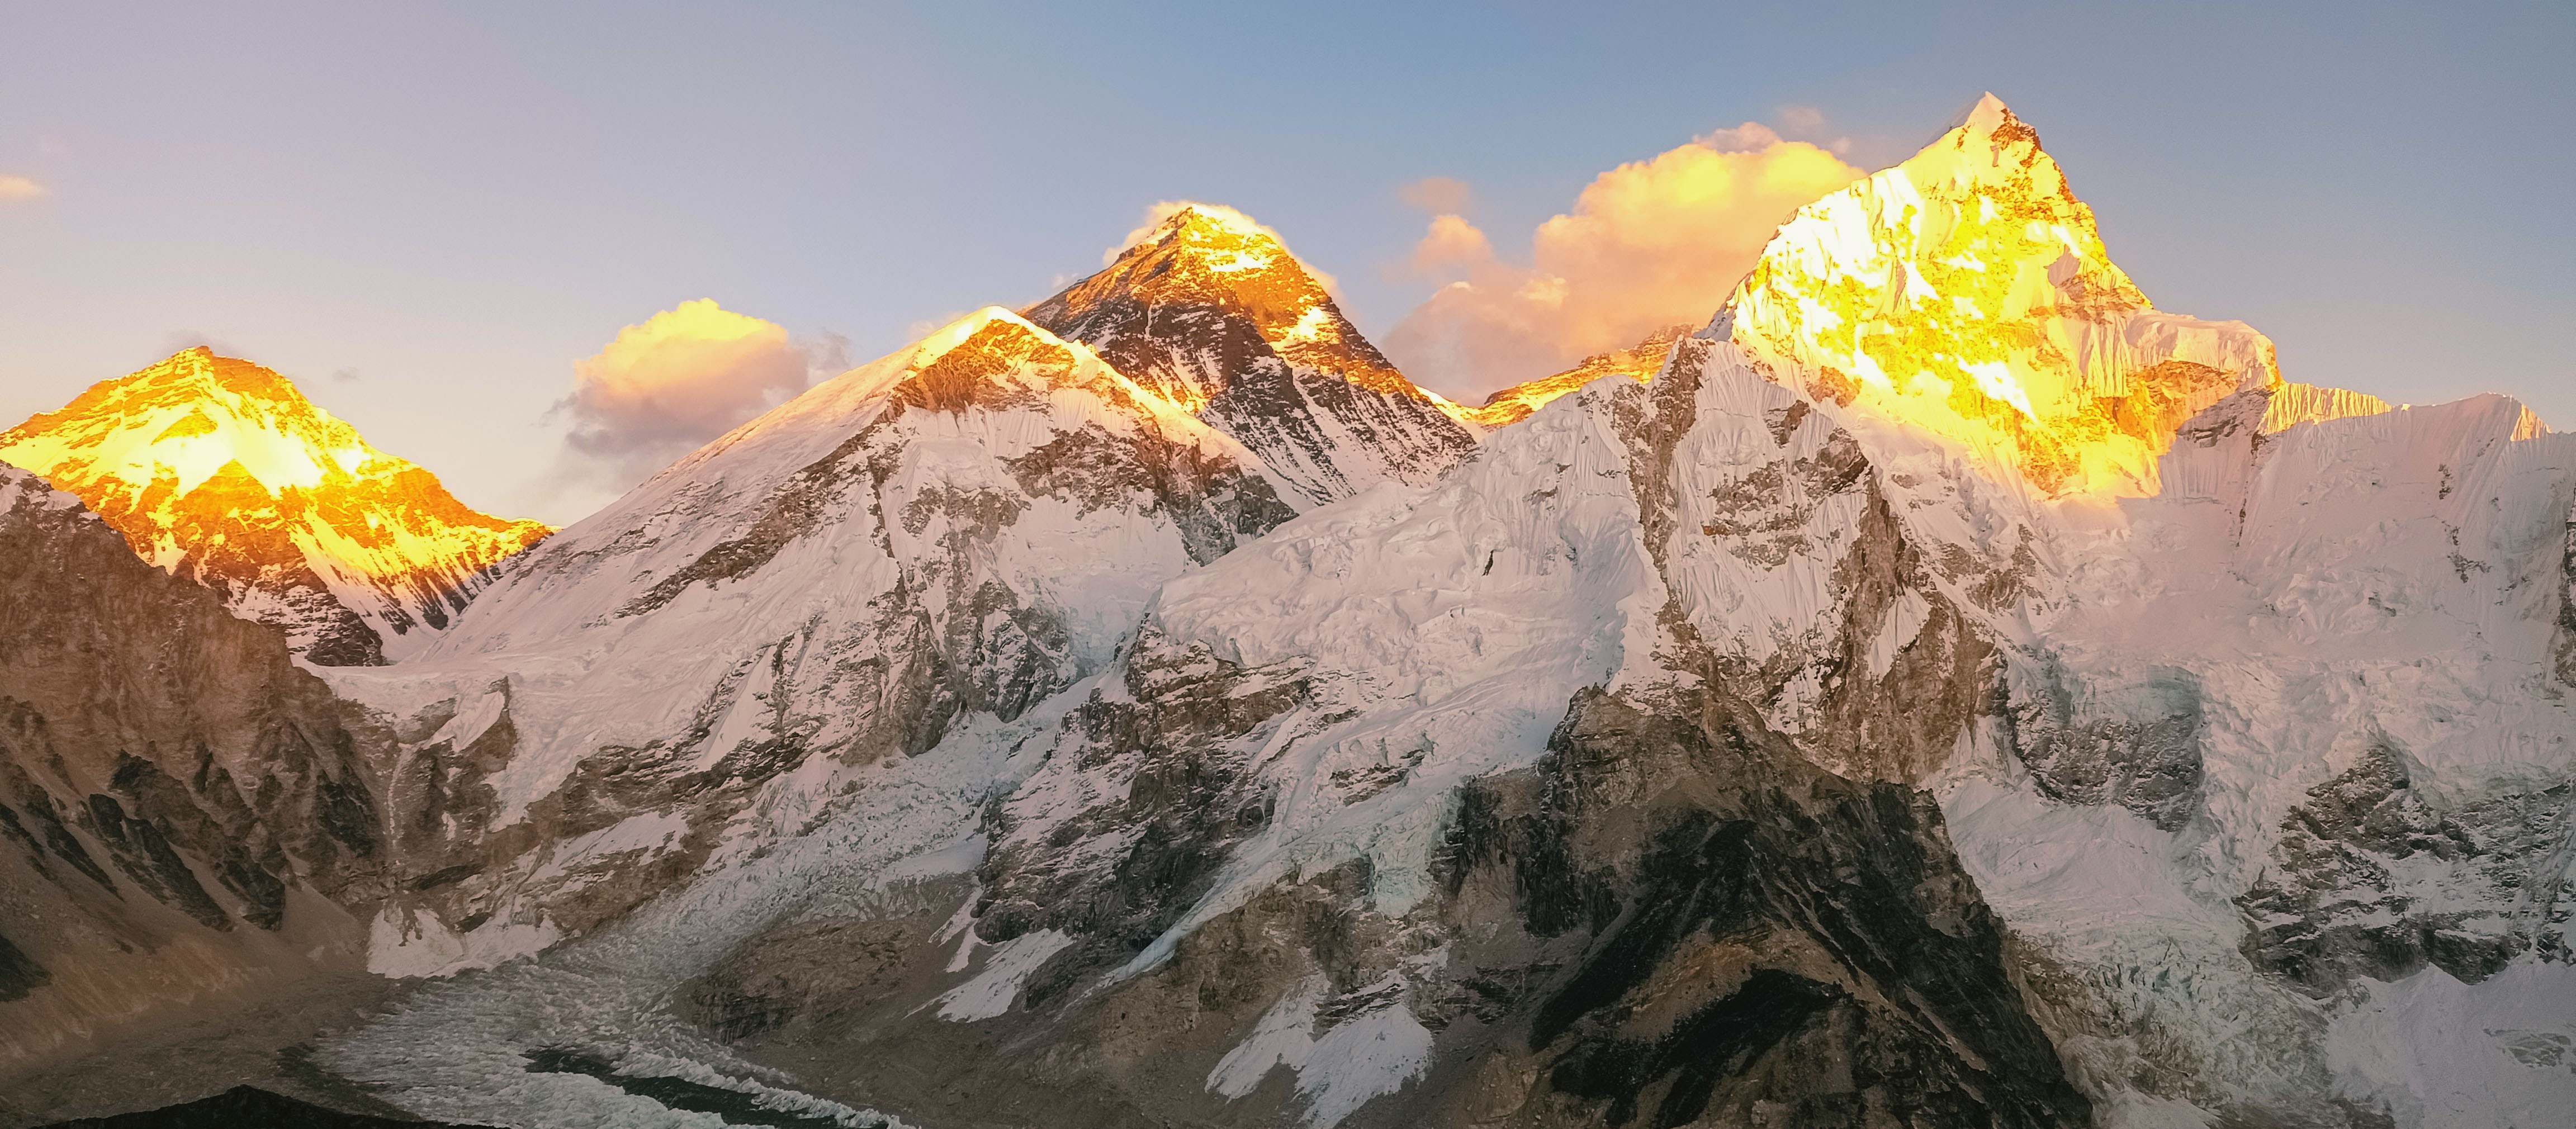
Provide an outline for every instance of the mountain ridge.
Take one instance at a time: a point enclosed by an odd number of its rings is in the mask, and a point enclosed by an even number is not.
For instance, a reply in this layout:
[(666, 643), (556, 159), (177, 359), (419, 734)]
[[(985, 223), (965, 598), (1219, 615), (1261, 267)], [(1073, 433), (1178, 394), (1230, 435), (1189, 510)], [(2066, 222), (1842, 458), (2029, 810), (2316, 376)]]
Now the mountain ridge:
[(1991, 96), (1915, 157), (1802, 207), (1710, 321), (1489, 400), (1518, 414), (1491, 427), (1376, 373), (1316, 276), (1249, 218), (1192, 205), (1149, 223), (1103, 272), (1022, 313), (984, 308), (748, 422), (510, 562), (444, 633), (390, 665), (322, 671), (366, 735), (385, 892), (362, 901), (368, 967), (411, 986), (402, 1007), (318, 1040), (313, 1063), (408, 1109), (454, 1121), (682, 1118), (652, 1093), (725, 1090), (750, 1106), (857, 1124), (875, 1109), (929, 1123), (1584, 1127), (1715, 1124), (2532, 1129), (2576, 1102), (2576, 714), (2576, 445), (2503, 396), (2414, 408), (2285, 378), (2259, 332), (2157, 310), (2119, 268), (2036, 132)]

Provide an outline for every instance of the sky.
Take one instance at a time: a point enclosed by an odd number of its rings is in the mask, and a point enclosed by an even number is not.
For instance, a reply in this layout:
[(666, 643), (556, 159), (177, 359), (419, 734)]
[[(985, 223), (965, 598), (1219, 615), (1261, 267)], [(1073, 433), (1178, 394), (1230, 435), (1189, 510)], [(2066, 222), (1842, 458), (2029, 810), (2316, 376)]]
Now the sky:
[[(1617, 280), (1686, 259), (1724, 264), (1777, 194), (1894, 164), (1992, 90), (2033, 126), (2097, 215), (2111, 253), (2161, 309), (2250, 323), (2274, 338), (2286, 376), (2421, 404), (2497, 390), (2576, 428), (2576, 364), (2560, 340), (2575, 321), (2576, 6), (2557, 4), (1298, 4), (489, 4), (136, 5), (0, 3), (0, 425), (200, 342), (279, 370), (382, 448), (425, 464), (478, 509), (568, 522), (702, 437), (706, 418), (738, 418), (983, 304), (1026, 305), (1085, 273), (1160, 200), (1224, 202), (1277, 229), (1303, 259), (1333, 275), (1347, 314), (1435, 388), (1469, 397), (1490, 389), (1474, 365), (1525, 365), (1628, 328)], [(1526, 346), (1459, 351), (1510, 309), (1434, 310), (1437, 287), (1467, 279), (1574, 278), (1601, 316), (1516, 328)], [(1742, 211), (1700, 226), (1676, 204), (1711, 192)], [(713, 372), (678, 397), (647, 394), (680, 370)], [(1646, 296), (1688, 309), (1706, 280)]]

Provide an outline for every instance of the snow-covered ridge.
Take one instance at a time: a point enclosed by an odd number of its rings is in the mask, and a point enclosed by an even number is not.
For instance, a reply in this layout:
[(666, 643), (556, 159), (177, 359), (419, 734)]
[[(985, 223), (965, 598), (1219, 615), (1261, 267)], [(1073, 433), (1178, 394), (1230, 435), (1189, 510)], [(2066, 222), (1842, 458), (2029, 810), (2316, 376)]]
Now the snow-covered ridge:
[(993, 307), (810, 390), (714, 442), (516, 560), (438, 645), (387, 671), (342, 672), (335, 684), (412, 729), (397, 776), (425, 781), (414, 802), (452, 813), (417, 849), (477, 875), (385, 911), (382, 948), (483, 964), (578, 932), (682, 879), (732, 837), (778, 834), (765, 820), (727, 824), (774, 783), (865, 771), (881, 760), (925, 753), (952, 730), (1007, 719), (1108, 665), (1162, 585), (1293, 515), (1292, 493), (1246, 448), (1114, 370), (1092, 351)]
[(1690, 325), (1676, 325), (1655, 331), (1634, 346), (1588, 357), (1566, 371), (1497, 390), (1479, 407), (1461, 409), (1463, 417), (1485, 428), (1504, 427), (1524, 419), (1548, 403), (1608, 374), (1624, 375), (1640, 382), (1648, 381), (1663, 365), (1675, 341), (1693, 331)]
[(36, 416), (0, 435), (0, 459), (29, 468), (76, 495), (115, 526), (146, 560), (222, 590), (237, 613), (286, 628), (301, 653), (317, 663), (369, 662), (409, 652), (446, 624), (480, 584), (482, 570), (548, 534), (546, 525), (484, 516), (460, 504), (426, 469), (371, 447), (351, 426), (310, 402), (277, 373), (197, 347), (134, 374), (94, 386), (61, 410)]

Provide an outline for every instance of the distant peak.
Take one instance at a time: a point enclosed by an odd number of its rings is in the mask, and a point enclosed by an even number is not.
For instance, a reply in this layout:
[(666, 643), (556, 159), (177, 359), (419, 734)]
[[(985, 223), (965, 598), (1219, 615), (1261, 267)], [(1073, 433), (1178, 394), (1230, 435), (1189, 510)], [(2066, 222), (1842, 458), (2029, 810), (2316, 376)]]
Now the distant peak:
[(2014, 120), (2014, 114), (1999, 97), (1990, 91), (1984, 93), (1971, 109), (1962, 123), (1972, 129), (1982, 132), (1990, 133), (2004, 122)]
[(916, 346), (911, 365), (917, 369), (927, 366), (970, 342), (989, 343), (1008, 338), (1025, 338), (1064, 349), (1068, 344), (1052, 333), (999, 306), (987, 306), (960, 317), (928, 335)]
[(2038, 146), (2038, 133), (2019, 117), (1999, 98), (1991, 92), (1986, 92), (1953, 127), (1953, 132), (1968, 137), (1987, 138), (1997, 149), (2019, 142), (2027, 142), (2034, 147)]
[(1128, 234), (1122, 248), (1131, 248), (1146, 243), (1160, 243), (1185, 232), (1236, 237), (1240, 239), (1266, 239), (1284, 244), (1276, 232), (1240, 211), (1225, 205), (1184, 200), (1158, 202), (1148, 212), (1147, 222)]

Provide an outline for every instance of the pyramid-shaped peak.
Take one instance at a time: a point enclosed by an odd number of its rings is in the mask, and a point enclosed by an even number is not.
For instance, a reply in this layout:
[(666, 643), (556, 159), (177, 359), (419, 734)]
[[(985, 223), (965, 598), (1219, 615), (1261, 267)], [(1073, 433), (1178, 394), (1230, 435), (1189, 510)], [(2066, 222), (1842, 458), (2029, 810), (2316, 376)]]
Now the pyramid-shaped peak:
[(483, 581), (483, 569), (549, 533), (541, 523), (501, 519), (469, 509), (420, 466), (372, 447), (352, 426), (307, 399), (286, 376), (201, 346), (182, 350), (143, 370), (95, 384), (60, 410), (39, 414), (0, 434), (0, 460), (35, 472), (97, 513), (149, 561), (220, 590), (239, 614), (280, 626), (309, 660), (328, 665), (376, 662), (419, 642), (420, 628), (439, 629)]
[(1024, 393), (1053, 385), (1084, 382), (1104, 372), (1088, 349), (1065, 340), (1001, 307), (986, 307), (958, 319), (930, 335), (915, 347), (906, 367), (910, 374), (896, 387), (896, 398), (915, 407), (960, 412), (974, 406), (1002, 407), (1018, 402)]
[(1989, 91), (1983, 94), (1970, 110), (1961, 124), (1976, 132), (1990, 134), (2006, 123), (2017, 120), (2012, 111), (1997, 95)]
[(2021, 119), (1998, 97), (1990, 91), (1984, 94), (1943, 139), (1964, 150), (1970, 138), (1983, 138), (1997, 151), (2018, 143), (2028, 143), (2034, 150), (2040, 146), (2037, 131)]
[(1126, 245), (1159, 244), (1184, 235), (1195, 240), (1263, 240), (1284, 245), (1277, 232), (1231, 206), (1193, 201), (1166, 201), (1157, 204), (1149, 213), (1149, 222), (1131, 233)]
[(997, 342), (1016, 339), (1066, 350), (1072, 347), (1047, 330), (1032, 323), (1004, 307), (986, 306), (958, 318), (923, 338), (915, 347), (909, 367), (918, 369), (934, 363), (951, 352), (972, 342), (979, 347), (988, 347)]

